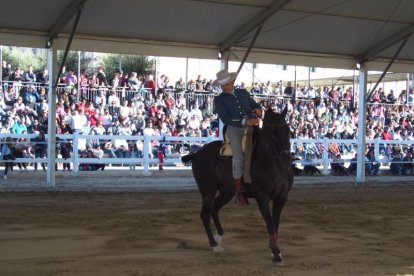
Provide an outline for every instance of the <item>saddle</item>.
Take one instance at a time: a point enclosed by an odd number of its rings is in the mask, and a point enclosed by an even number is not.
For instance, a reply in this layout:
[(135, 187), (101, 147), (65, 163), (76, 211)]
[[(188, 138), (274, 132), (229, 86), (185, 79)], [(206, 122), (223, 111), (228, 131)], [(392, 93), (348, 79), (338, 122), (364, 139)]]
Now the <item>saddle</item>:
[[(251, 183), (250, 169), (252, 152), (253, 150), (253, 133), (254, 131), (253, 126), (247, 126), (244, 132), (242, 140), (242, 149), (244, 153), (244, 171), (243, 176), (244, 182)], [(219, 152), (221, 157), (229, 157), (233, 156), (230, 144), (230, 140), (226, 134), (225, 129), (223, 129), (224, 133), (224, 139), (221, 147)]]

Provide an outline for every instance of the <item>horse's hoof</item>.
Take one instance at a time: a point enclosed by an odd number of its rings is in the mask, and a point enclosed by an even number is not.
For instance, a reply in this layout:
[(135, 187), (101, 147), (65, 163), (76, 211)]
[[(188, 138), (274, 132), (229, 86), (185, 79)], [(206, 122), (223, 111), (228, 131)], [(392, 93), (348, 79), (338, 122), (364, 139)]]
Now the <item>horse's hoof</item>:
[(284, 265), (283, 261), (281, 262), (273, 262), (273, 265), (276, 266), (283, 266)]
[(272, 261), (275, 267), (276, 266), (283, 266), (283, 259), (281, 253), (277, 254), (272, 254)]
[(220, 245), (216, 245), (218, 246), (213, 247), (213, 252), (215, 253), (219, 253), (224, 251), (224, 250)]
[(218, 234), (217, 233), (214, 237), (214, 239), (218, 245), (220, 244), (222, 240), (222, 236)]

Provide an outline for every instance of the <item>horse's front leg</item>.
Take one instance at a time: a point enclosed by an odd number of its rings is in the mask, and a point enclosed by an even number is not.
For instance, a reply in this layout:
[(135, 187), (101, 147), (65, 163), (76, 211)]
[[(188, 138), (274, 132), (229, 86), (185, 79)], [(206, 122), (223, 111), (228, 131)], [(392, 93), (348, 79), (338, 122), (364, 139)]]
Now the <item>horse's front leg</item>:
[(269, 206), (269, 203), (270, 199), (265, 195), (258, 193), (256, 195), (256, 199), (259, 209), (266, 224), (269, 236), (269, 247), (271, 250), (273, 258), (272, 260), (275, 265), (280, 264), (281, 264), (283, 260), (280, 253), (279, 249), (277, 245), (277, 231), (274, 220), (271, 213)]
[(273, 263), (276, 265), (281, 265), (283, 264), (283, 260), (282, 255), (279, 248), (278, 241), (278, 230), (280, 222), (281, 213), (285, 204), (287, 200), (287, 196), (280, 199), (277, 199), (273, 200), (273, 206), (272, 210), (273, 214), (272, 219), (272, 223), (274, 226), (274, 231), (273, 233), (269, 233), (269, 248), (271, 249), (273, 256)]

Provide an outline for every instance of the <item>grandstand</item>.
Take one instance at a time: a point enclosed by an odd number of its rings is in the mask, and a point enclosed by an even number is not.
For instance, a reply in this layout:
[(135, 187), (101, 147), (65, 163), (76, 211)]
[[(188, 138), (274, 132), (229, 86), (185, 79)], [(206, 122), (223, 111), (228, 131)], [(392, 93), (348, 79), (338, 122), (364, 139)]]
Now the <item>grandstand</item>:
[[(348, 119), (364, 124), (369, 119), (369, 130), (381, 135), (385, 124), (394, 129), (396, 120), (406, 128), (411, 118), (410, 100), (411, 90), (406, 88), (406, 97), (399, 97), (400, 91), (373, 94), (369, 112), (372, 118), (365, 119), (365, 96), (368, 70), (403, 72), (410, 71), (412, 60), (410, 47), (412, 30), (409, 17), (405, 12), (411, 8), (409, 3), (394, 3), (396, 8), (390, 9), (390, 3), (381, 6), (368, 3), (327, 3), (323, 1), (311, 4), (300, 1), (254, 1), (248, 4), (244, 1), (191, 1), (187, 3), (163, 3), (164, 10), (170, 13), (189, 12), (181, 24), (172, 23), (169, 16), (159, 16), (156, 1), (140, 1), (131, 5), (122, 16), (109, 21), (117, 7), (110, 1), (99, 1), (100, 12), (96, 13), (92, 0), (77, 0), (66, 4), (62, 2), (52, 5), (26, 1), (23, 9), (8, 1), (7, 10), (19, 10), (23, 18), (30, 18), (31, 10), (38, 10), (38, 15), (35, 19), (18, 21), (10, 14), (5, 14), (0, 21), (2, 44), (48, 48), (48, 63), (53, 77), (57, 70), (53, 61), (56, 57), (56, 49), (65, 49), (100, 51), (208, 58), (221, 58), (223, 66), (227, 66), (230, 60), (275, 63), (353, 69), (359, 71), (359, 88), (353, 87), (351, 93), (345, 89), (337, 87), (318, 90), (313, 88), (299, 87), (292, 103), (292, 113), (297, 106), (299, 114), (305, 110), (315, 110), (317, 104), (321, 103), (343, 122)], [(48, 122), (48, 138), (54, 145), (55, 135), (55, 93), (49, 93), (48, 106), (48, 120), (43, 116), (40, 126)], [(365, 126), (357, 129), (357, 148), (359, 156), (365, 155)], [(143, 9), (149, 12), (137, 18), (135, 24), (146, 28), (125, 28), (127, 18), (136, 18), (134, 11)], [(338, 133), (332, 131), (333, 126), (350, 130), (352, 126), (348, 127), (326, 119), (324, 127), (334, 138)], [(294, 124), (303, 125), (300, 130), (311, 129), (315, 116), (310, 112), (306, 120), (299, 120)], [(275, 99), (261, 95), (269, 106), (286, 103), (293, 99), (286, 97)], [(358, 162), (358, 181), (363, 183), (363, 162)], [(48, 147), (50, 167), (55, 157), (55, 147)], [(48, 183), (53, 179), (53, 171), (48, 171)], [(209, 15), (200, 19), (194, 11)], [(11, 108), (11, 115), (24, 106), (20, 105), (15, 109)], [(345, 25), (350, 29), (344, 32), (337, 31)], [(395, 132), (405, 137), (404, 128)], [(347, 96), (342, 104), (340, 98), (342, 93)], [(246, 52), (250, 53), (244, 60), (240, 57)], [(240, 22), (240, 18), (246, 18), (245, 24)], [(325, 112), (325, 117), (329, 118), (329, 112)], [(66, 96), (74, 99), (75, 94)], [(17, 91), (7, 91), (12, 95)], [(205, 21), (206, 17), (215, 19)], [(376, 13), (372, 15), (374, 5)], [(235, 16), (217, 16), (231, 14)], [(318, 97), (323, 100), (315, 102)], [(117, 111), (116, 107), (109, 112)], [(117, 98), (125, 99), (122, 95)], [(11, 124), (12, 120), (5, 122)]]
[[(218, 139), (218, 122), (214, 113), (213, 98), (218, 92), (205, 80), (200, 80), (199, 87), (193, 87), (190, 82), (175, 90), (178, 80), (170, 83), (168, 76), (160, 77), (155, 88), (153, 75), (141, 76), (132, 82), (137, 76), (130, 72), (115, 76), (106, 76), (102, 67), (88, 77), (85, 69), (77, 77), (72, 72), (62, 75), (57, 88), (57, 127), (58, 141), (56, 145), (59, 165), (56, 169), (79, 171), (100, 169), (104, 163), (107, 169), (118, 168), (132, 169), (141, 164), (146, 174), (152, 165), (159, 165), (158, 154), (160, 149), (167, 158), (166, 165), (179, 165), (181, 156), (207, 142)], [(266, 107), (278, 110), (285, 104), (289, 107), (288, 117), (292, 128), (292, 154), (296, 156), (300, 169), (306, 154), (311, 154), (325, 175), (330, 173), (330, 165), (333, 161), (329, 146), (334, 143), (338, 144), (342, 161), (348, 168), (356, 150), (357, 116), (355, 93), (352, 86), (337, 85), (333, 86), (322, 85), (334, 80), (312, 80), (311, 88), (299, 80), (290, 92), (286, 87), (289, 81), (274, 82), (269, 85), (261, 84), (256, 91), (253, 84), (251, 89), (252, 97)], [(45, 138), (39, 139), (38, 134), (47, 134), (48, 92), (48, 80), (44, 71), (38, 72), (24, 71), (16, 64), (11, 65), (4, 60), (2, 70), (2, 102), (0, 115), (2, 124), (1, 138), (14, 137), (17, 144), (24, 137), (31, 138), (31, 143), (19, 153), (18, 161), (31, 163), (37, 171), (37, 163), (43, 164), (47, 149)], [(403, 158), (411, 148), (413, 133), (412, 127), (414, 115), (412, 91), (394, 93), (380, 89), (376, 92), (383, 93), (383, 98), (375, 98), (375, 93), (368, 104), (367, 131), (368, 146), (372, 144), (383, 171), (387, 170), (396, 150), (403, 151)], [(383, 132), (386, 127), (393, 136), (387, 137), (386, 143)], [(403, 80), (401, 74), (394, 74), (393, 80)]]

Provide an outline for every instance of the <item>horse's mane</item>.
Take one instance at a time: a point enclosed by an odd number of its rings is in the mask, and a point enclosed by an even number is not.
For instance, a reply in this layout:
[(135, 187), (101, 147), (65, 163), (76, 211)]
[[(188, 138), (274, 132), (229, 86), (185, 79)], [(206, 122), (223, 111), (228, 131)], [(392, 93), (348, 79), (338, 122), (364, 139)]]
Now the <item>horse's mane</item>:
[(265, 112), (262, 129), (260, 131), (258, 144), (264, 148), (264, 150), (274, 158), (279, 157), (290, 156), (290, 143), (289, 139), (290, 135), (290, 129), (285, 119), (287, 109), (286, 107), (282, 113), (275, 113), (270, 109)]

